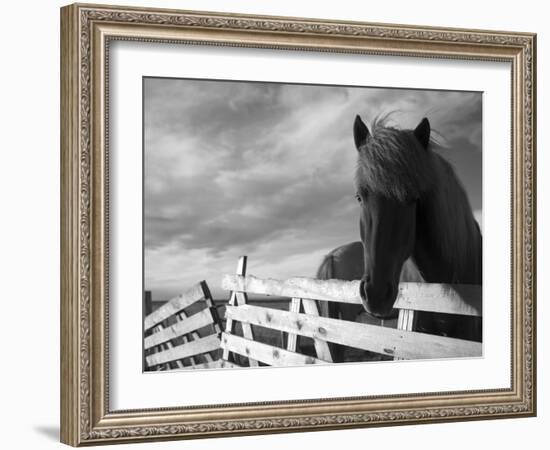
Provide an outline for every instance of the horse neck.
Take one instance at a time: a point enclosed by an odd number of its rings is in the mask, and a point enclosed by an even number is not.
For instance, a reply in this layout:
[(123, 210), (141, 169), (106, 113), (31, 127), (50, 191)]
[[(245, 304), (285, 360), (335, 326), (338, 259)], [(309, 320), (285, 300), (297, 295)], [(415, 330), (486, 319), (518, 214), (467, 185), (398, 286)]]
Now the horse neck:
[(480, 284), (482, 275), (481, 258), (481, 235), (477, 224), (473, 216), (467, 196), (451, 166), (438, 155), (434, 154), (435, 171), (433, 188), (420, 199), (417, 206), (416, 243), (413, 257), (424, 278), (428, 282), (453, 283)]

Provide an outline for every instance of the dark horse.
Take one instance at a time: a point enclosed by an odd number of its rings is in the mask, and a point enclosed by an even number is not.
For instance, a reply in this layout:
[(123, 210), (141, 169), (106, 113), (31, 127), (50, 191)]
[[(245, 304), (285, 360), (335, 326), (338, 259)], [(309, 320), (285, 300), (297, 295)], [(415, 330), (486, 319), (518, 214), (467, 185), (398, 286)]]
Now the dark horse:
[[(353, 133), (358, 156), (356, 175), (356, 197), (360, 207), (360, 232), (361, 240), (335, 249), (326, 256), (318, 270), (317, 278), (360, 279), (363, 308), (371, 316), (381, 319), (394, 318), (397, 312), (393, 309), (400, 281), (422, 281), (434, 283), (482, 284), (482, 239), (479, 227), (473, 216), (468, 198), (451, 165), (434, 151), (429, 122), (425, 117), (414, 130), (402, 130), (386, 125), (386, 118), (374, 120), (370, 131), (358, 115), (354, 123)], [(481, 341), (481, 319), (423, 312), (416, 314), (415, 330), (422, 332)], [(352, 305), (330, 304), (323, 314), (355, 321), (361, 310)], [(335, 361), (342, 360), (341, 348), (333, 351)]]

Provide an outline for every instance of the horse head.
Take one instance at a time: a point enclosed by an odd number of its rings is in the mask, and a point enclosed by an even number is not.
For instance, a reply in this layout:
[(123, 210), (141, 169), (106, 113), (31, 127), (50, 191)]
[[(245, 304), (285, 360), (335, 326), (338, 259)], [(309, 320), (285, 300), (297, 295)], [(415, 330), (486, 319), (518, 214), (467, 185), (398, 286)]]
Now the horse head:
[(381, 318), (394, 316), (393, 306), (397, 296), (401, 271), (404, 263), (413, 253), (415, 247), (418, 201), (431, 186), (431, 174), (430, 125), (425, 117), (414, 130), (400, 130), (385, 126), (382, 119), (373, 123), (371, 132), (358, 115), (355, 120), (353, 132), (358, 155), (358, 162), (356, 176), (356, 197), (360, 206), (360, 233), (364, 249), (364, 274), (361, 281), (361, 294), (364, 308), (369, 314)]

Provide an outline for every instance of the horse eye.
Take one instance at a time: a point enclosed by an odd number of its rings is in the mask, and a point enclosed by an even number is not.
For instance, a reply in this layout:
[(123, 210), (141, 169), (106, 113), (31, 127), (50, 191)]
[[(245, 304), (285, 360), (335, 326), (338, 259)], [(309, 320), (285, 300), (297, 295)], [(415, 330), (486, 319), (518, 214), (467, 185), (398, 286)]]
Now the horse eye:
[(358, 194), (355, 195), (356, 200), (360, 203), (362, 202), (362, 199), (360, 195)]

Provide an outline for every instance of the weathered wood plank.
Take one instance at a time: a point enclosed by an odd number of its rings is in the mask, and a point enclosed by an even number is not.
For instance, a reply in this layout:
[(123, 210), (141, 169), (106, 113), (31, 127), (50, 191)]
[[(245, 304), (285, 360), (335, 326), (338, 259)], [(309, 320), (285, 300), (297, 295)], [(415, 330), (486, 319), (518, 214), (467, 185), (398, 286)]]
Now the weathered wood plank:
[(205, 309), (193, 315), (189, 316), (183, 320), (177, 322), (173, 325), (151, 335), (145, 338), (145, 349), (171, 340), (192, 332), (213, 323), (213, 318), (210, 309)]
[[(172, 343), (169, 341), (160, 344), (160, 345), (150, 347), (153, 353), (158, 353), (162, 351), (170, 349), (174, 347)], [(172, 363), (166, 363), (168, 364), (158, 365), (155, 370), (170, 370)], [(152, 333), (158, 333), (163, 331), (164, 326), (160, 323), (152, 329)], [(173, 362), (178, 369), (184, 367), (183, 362), (179, 360)]]
[(482, 316), (482, 285), (424, 283), (400, 283), (398, 295), (394, 307), (398, 309), (406, 309), (420, 311), (426, 311), (438, 313), (455, 314), (470, 316)]
[[(318, 358), (331, 362), (333, 361), (332, 357), (328, 343), (324, 340), (320, 339), (314, 339), (314, 344)], [(303, 299), (304, 313), (309, 315), (316, 316), (320, 316), (316, 301), (309, 299)]]
[(191, 287), (183, 293), (172, 299), (146, 317), (144, 323), (145, 330), (147, 330), (171, 316), (176, 314), (196, 302), (204, 298), (204, 294), (203, 281)]
[[(249, 323), (243, 322), (241, 324), (244, 338), (253, 341), (255, 340), (254, 334), (251, 326)], [(240, 292), (236, 292), (236, 301), (238, 306), (243, 306), (247, 304), (247, 298), (246, 293)], [(249, 356), (249, 365), (252, 367), (258, 367), (258, 361), (254, 358)]]
[(222, 280), (222, 287), (227, 290), (260, 294), (272, 295), (295, 298), (303, 298), (361, 304), (361, 299), (359, 293), (360, 281), (324, 280), (320, 280), (303, 277), (297, 277), (288, 279), (284, 281), (273, 279), (261, 279), (251, 275), (247, 275), (246, 277), (233, 275), (225, 275)]
[(226, 316), (236, 320), (270, 328), (348, 346), (406, 359), (424, 359), (448, 357), (468, 357), (481, 356), (482, 348), (480, 343), (451, 338), (393, 329), (372, 325), (345, 321), (345, 325), (341, 320), (294, 313), (249, 305), (243, 306), (227, 306)]
[[(291, 366), (311, 364), (323, 364), (328, 362), (316, 358), (292, 352), (266, 344), (254, 341), (241, 337), (225, 333), (222, 333), (222, 347), (227, 348), (232, 352), (245, 356), (250, 357), (257, 361), (273, 366)], [(235, 307), (237, 309), (242, 307)]]
[[(225, 275), (222, 281), (222, 287), (228, 290), (260, 294), (311, 299), (356, 304), (362, 304), (360, 293), (360, 281), (326, 280), (320, 280), (303, 277), (290, 278), (284, 281), (272, 279), (262, 279), (249, 275), (245, 276)], [(424, 283), (400, 283), (398, 295), (394, 307), (398, 309), (405, 309), (474, 316), (481, 316), (481, 285), (459, 285)]]
[[(292, 352), (296, 352), (297, 344), (297, 339), (298, 335), (293, 333), (287, 333), (287, 344), (286, 349)], [(299, 313), (301, 306), (301, 299), (297, 298), (292, 298), (289, 308), (289, 311), (295, 313)]]
[[(162, 368), (162, 366), (153, 366), (148, 364), (146, 356), (144, 356), (145, 360), (145, 367), (146, 367), (150, 370), (160, 371)], [(151, 354), (152, 353), (157, 353), (163, 350), (163, 346), (160, 346), (150, 349)], [(162, 330), (162, 324), (160, 324), (156, 326), (149, 332), (153, 333), (157, 332), (161, 330)], [(144, 355), (145, 353), (145, 347), (144, 349)]]
[(240, 366), (234, 363), (228, 361), (220, 360), (222, 359), (210, 362), (207, 362), (186, 367), (186, 368), (191, 369), (212, 369), (217, 368), (215, 369), (222, 368), (240, 368)]
[[(180, 311), (176, 316), (180, 321), (186, 319), (187, 317), (187, 313), (186, 315), (185, 311)], [(183, 335), (182, 337), (182, 341), (184, 345), (191, 341), (187, 335)], [(195, 357), (189, 357), (190, 361), (193, 366), (196, 362)], [(197, 332), (193, 333), (197, 336), (192, 339), (199, 339), (200, 337)], [(208, 352), (205, 356), (209, 356)], [(210, 358), (208, 361), (212, 360)]]
[[(201, 338), (201, 337), (197, 331), (193, 331), (187, 335), (184, 335), (182, 338), (184, 345), (192, 340), (197, 340)], [(181, 312), (177, 314), (177, 316), (180, 320), (184, 320), (188, 317), (186, 313), (183, 311), (179, 311)], [(210, 354), (208, 352), (201, 356), (205, 357), (206, 362), (213, 362), (214, 360)], [(195, 359), (196, 358), (192, 356), (190, 359), (191, 363), (194, 364), (196, 363)]]
[(162, 352), (147, 356), (147, 361), (149, 365), (156, 365), (165, 363), (212, 351), (217, 350), (220, 346), (220, 338), (216, 335), (209, 335), (209, 336), (190, 342), (184, 345), (180, 345), (168, 350)]

